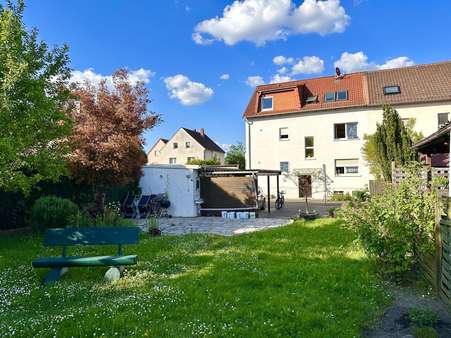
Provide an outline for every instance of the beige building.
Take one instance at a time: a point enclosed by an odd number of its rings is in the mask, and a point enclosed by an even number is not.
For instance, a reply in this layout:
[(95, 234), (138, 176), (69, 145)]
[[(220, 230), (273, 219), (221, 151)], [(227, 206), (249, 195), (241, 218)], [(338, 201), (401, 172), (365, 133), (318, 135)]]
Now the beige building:
[[(377, 123), (382, 121), (382, 106), (387, 103), (395, 107), (403, 120), (415, 119), (414, 129), (426, 136), (437, 130), (439, 126), (448, 121), (451, 110), (451, 61), (427, 65), (421, 65), (396, 69), (363, 72), (266, 85), (257, 87), (244, 114), (246, 134), (246, 166), (250, 169), (279, 169), (286, 173), (280, 184), (281, 190), (285, 190), (289, 198), (302, 197), (304, 193), (313, 198), (323, 198), (324, 194), (345, 193), (364, 188), (373, 179), (362, 153), (364, 142), (364, 136), (375, 132)], [(309, 186), (300, 189), (289, 174), (296, 168), (306, 177), (301, 181)], [(326, 179), (319, 180), (315, 177), (325, 168)], [(265, 189), (265, 182), (260, 182), (260, 186)]]
[(204, 129), (202, 128), (198, 131), (185, 128), (180, 128), (169, 140), (160, 138), (149, 151), (147, 155), (148, 159), (148, 164), (180, 164), (185, 165), (191, 160), (198, 159), (203, 160), (207, 160), (216, 158), (220, 164), (224, 164), (224, 158), (225, 152), (206, 134)]

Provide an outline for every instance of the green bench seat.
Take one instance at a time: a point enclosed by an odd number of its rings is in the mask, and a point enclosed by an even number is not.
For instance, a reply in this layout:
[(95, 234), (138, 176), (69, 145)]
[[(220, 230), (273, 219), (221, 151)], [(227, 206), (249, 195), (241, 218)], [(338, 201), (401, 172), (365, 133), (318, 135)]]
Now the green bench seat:
[(34, 260), (32, 264), (34, 268), (42, 268), (65, 267), (74, 267), (97, 266), (115, 266), (132, 265), (136, 264), (137, 260), (137, 255), (128, 255), (126, 256), (104, 256), (82, 257), (73, 256), (71, 257), (56, 257), (42, 258)]
[[(104, 276), (109, 280), (114, 280), (119, 278), (124, 266), (129, 265), (137, 264), (137, 255), (123, 255), (122, 250), (123, 245), (137, 244), (139, 240), (140, 227), (103, 227), (99, 228), (91, 227), (88, 228), (61, 228), (49, 229), (45, 232), (43, 242), (44, 246), (55, 246), (62, 247), (62, 255), (57, 257), (52, 257), (38, 258), (31, 263), (34, 268), (51, 268), (51, 270), (46, 276), (44, 280), (45, 284), (55, 282), (66, 272), (69, 267), (80, 267), (107, 266), (111, 267)], [(99, 256), (67, 256), (68, 247), (78, 245), (118, 245), (117, 255)]]

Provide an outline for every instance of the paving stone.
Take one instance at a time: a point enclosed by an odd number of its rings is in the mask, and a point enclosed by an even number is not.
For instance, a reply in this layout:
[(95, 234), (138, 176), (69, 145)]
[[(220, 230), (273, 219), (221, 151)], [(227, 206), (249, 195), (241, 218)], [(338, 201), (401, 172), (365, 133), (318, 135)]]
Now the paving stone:
[[(225, 219), (218, 217), (197, 217), (195, 218), (164, 218), (160, 219), (160, 228), (163, 234), (178, 235), (182, 235), (192, 233), (205, 233), (222, 235), (227, 236), (231, 236), (284, 226), (293, 222), (289, 219), (266, 218), (246, 219)], [(137, 224), (141, 226), (145, 232), (147, 228), (145, 220), (138, 220)]]

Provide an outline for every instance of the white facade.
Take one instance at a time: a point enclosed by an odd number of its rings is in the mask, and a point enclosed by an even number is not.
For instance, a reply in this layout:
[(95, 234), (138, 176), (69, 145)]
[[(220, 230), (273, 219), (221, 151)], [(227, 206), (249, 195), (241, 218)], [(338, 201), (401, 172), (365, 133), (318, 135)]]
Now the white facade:
[[(245, 119), (246, 141), (246, 168), (251, 169), (274, 169), (279, 170), (282, 162), (288, 162), (289, 171), (299, 169), (306, 173), (320, 169), (325, 165), (328, 183), (326, 190), (322, 181), (312, 182), (312, 197), (318, 199), (324, 198), (325, 189), (328, 193), (341, 192), (345, 193), (364, 188), (372, 177), (362, 155), (362, 149), (364, 142), (364, 135), (374, 133), (376, 129), (376, 123), (382, 121), (382, 108), (369, 108), (343, 108), (327, 111), (293, 113)], [(394, 105), (402, 119), (411, 118), (415, 119), (414, 129), (426, 136), (432, 133), (438, 129), (438, 114), (451, 112), (451, 101), (445, 104)], [(357, 138), (351, 139), (335, 139), (334, 130), (334, 124), (357, 123)], [(298, 189), (291, 179), (282, 176), (280, 182), (280, 189), (285, 191), (288, 198), (296, 198), (300, 195)], [(314, 137), (314, 158), (305, 158), (305, 137)], [(350, 172), (336, 175), (336, 166), (342, 166)], [(282, 131), (288, 133), (288, 139), (280, 139), (281, 128), (287, 128)], [(258, 183), (266, 192), (266, 182), (262, 181)], [(274, 181), (271, 186), (274, 195), (276, 186)], [(358, 172), (354, 172), (357, 164)]]
[(198, 166), (170, 165), (161, 165), (155, 164), (153, 165), (147, 165), (143, 167), (143, 175), (140, 180), (140, 187), (142, 190), (142, 194), (146, 195), (166, 193), (171, 204), (168, 212), (171, 216), (178, 217), (196, 217), (198, 214), (198, 206), (196, 203), (200, 197), (198, 173)]
[(171, 139), (164, 143), (160, 139), (151, 149), (147, 155), (148, 157), (148, 164), (169, 164), (186, 165), (189, 161), (191, 159), (207, 160), (215, 158), (222, 164), (224, 163), (224, 153), (222, 152), (206, 149), (191, 136), (184, 128), (180, 128), (172, 137)]

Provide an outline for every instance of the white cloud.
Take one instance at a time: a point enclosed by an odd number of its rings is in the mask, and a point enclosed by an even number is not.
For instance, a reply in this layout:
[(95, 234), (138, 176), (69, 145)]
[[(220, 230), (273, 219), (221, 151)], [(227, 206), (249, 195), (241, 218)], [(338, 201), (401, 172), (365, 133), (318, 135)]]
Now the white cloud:
[(292, 81), (293, 79), (289, 76), (285, 75), (275, 74), (271, 79), (270, 83), (279, 83), (283, 82)]
[(187, 76), (180, 74), (176, 74), (178, 75), (168, 77), (164, 79), (167, 88), (170, 92), (170, 97), (173, 99), (177, 99), (182, 104), (188, 106), (200, 104), (205, 102), (213, 96), (214, 92), (213, 90), (202, 83), (196, 82), (191, 81)]
[(334, 67), (339, 67), (343, 73), (343, 71), (348, 73), (353, 72), (365, 70), (374, 69), (376, 65), (368, 63), (368, 58), (361, 50), (360, 52), (352, 53), (345, 52), (341, 55), (340, 59), (334, 62)]
[(259, 46), (263, 45), (268, 41), (285, 39), (290, 35), (296, 34), (317, 33), (321, 35), (344, 31), (350, 20), (344, 9), (340, 4), (340, 0), (327, 0), (323, 1), (311, 0), (306, 0), (298, 7), (293, 0), (235, 0), (232, 4), (225, 7), (222, 16), (202, 21), (196, 25), (192, 38), (198, 44), (210, 44), (217, 39), (228, 45), (233, 45), (242, 41), (250, 41)]
[(369, 62), (367, 55), (362, 51), (354, 53), (345, 52), (341, 55), (340, 59), (334, 62), (334, 67), (339, 67), (342, 71), (347, 72), (354, 72), (368, 70), (386, 69), (393, 68), (397, 68), (409, 66), (414, 65), (414, 63), (409, 57), (403, 56), (387, 60), (384, 64), (377, 64), (374, 62)]
[(288, 73), (289, 69), (288, 68), (284, 66), (284, 67), (279, 68), (277, 71), (277, 73), (281, 74), (285, 74)]
[[(101, 81), (105, 81), (108, 88), (110, 89), (114, 88), (113, 83), (112, 75), (103, 75), (95, 72), (94, 69), (90, 68), (83, 71), (76, 70), (72, 71), (70, 81), (72, 83), (76, 83), (83, 84), (87, 82), (95, 87), (98, 87)], [(141, 68), (140, 69), (134, 70), (129, 71), (129, 79), (131, 84), (135, 84), (140, 81), (146, 84), (150, 82), (151, 77), (152, 77), (156, 74), (150, 70)]]
[(226, 143), (222, 143), (222, 144), (218, 142), (214, 142), (218, 144), (219, 144), (220, 147), (227, 153), (229, 149), (232, 144)]
[(324, 61), (318, 57), (316, 56), (305, 56), (295, 64), (292, 68), (292, 74), (296, 75), (297, 74), (315, 74), (320, 73), (324, 71)]
[(414, 65), (414, 62), (409, 58), (405, 56), (401, 56), (401, 57), (394, 58), (386, 61), (383, 65), (379, 65), (378, 68), (381, 69), (385, 69), (398, 68), (410, 66)]
[(246, 84), (252, 87), (255, 87), (261, 85), (265, 83), (262, 77), (258, 75), (254, 75), (256, 76), (249, 76), (246, 81)]
[(291, 57), (286, 57), (282, 55), (278, 55), (273, 58), (273, 63), (280, 66), (287, 64), (292, 64), (294, 61), (295, 60)]
[(222, 74), (220, 77), (221, 80), (229, 80), (230, 79), (230, 75), (226, 73), (227, 74)]

